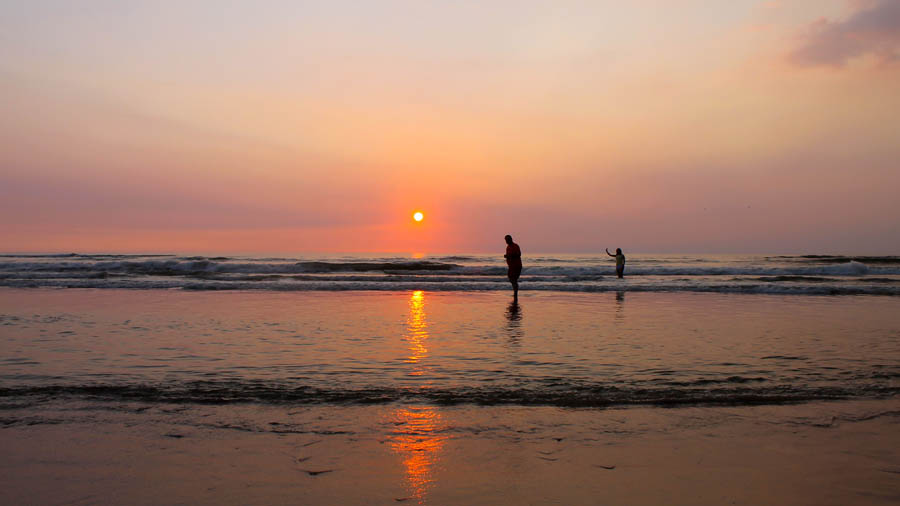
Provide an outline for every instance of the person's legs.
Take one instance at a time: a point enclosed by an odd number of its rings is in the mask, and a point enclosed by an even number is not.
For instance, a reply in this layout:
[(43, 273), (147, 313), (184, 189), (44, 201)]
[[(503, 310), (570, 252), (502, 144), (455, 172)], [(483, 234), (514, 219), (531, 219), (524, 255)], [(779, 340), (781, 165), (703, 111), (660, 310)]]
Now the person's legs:
[(512, 285), (514, 293), (514, 299), (516, 299), (517, 301), (518, 287), (518, 279), (519, 277), (518, 273), (509, 272), (508, 276), (509, 280)]
[(624, 266), (617, 266), (616, 270), (618, 279), (619, 278), (623, 278), (624, 268)]

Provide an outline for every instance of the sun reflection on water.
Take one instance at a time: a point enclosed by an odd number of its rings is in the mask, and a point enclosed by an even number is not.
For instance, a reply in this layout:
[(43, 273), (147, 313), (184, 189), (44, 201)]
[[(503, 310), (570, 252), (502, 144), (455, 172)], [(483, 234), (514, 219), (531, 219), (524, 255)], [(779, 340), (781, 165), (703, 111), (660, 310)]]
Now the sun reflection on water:
[[(425, 504), (428, 491), (435, 481), (434, 472), (440, 457), (440, 452), (448, 438), (443, 433), (444, 425), (440, 414), (436, 408), (431, 406), (404, 406), (392, 412), (390, 422), (393, 428), (389, 440), (392, 450), (401, 456), (405, 472), (407, 484), (412, 497), (420, 504)], [(421, 376), (424, 372), (422, 361), (428, 357), (428, 328), (425, 295), (424, 291), (414, 291), (409, 298), (409, 314), (407, 320), (407, 332), (404, 338), (408, 347), (408, 355), (404, 361), (413, 366), (410, 376)]]
[(391, 435), (390, 442), (392, 449), (401, 456), (406, 475), (407, 484), (413, 497), (421, 504), (425, 504), (427, 491), (435, 481), (434, 471), (440, 457), (440, 452), (446, 441), (446, 436), (441, 434), (442, 426), (441, 416), (433, 406), (417, 406), (398, 409), (392, 414), (392, 423), (397, 427)]
[[(404, 362), (416, 365), (429, 354), (426, 346), (428, 337), (427, 325), (425, 307), (425, 297), (423, 291), (417, 290), (412, 293), (409, 302), (409, 307), (410, 311), (407, 321), (407, 330), (406, 338), (409, 348), (409, 355)], [(423, 371), (419, 368), (416, 368), (408, 374), (416, 377), (422, 375)]]

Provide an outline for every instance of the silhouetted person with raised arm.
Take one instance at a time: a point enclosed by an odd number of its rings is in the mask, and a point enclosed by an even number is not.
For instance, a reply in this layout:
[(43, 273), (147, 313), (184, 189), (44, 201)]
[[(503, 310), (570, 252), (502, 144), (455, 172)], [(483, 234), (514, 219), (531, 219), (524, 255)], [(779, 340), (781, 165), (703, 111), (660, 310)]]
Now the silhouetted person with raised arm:
[(507, 244), (506, 253), (504, 256), (508, 265), (508, 278), (512, 285), (514, 292), (514, 300), (517, 300), (518, 288), (518, 280), (522, 270), (521, 251), (519, 246), (513, 242), (511, 235), (506, 235), (505, 240)]
[(617, 248), (615, 255), (611, 254), (607, 247), (606, 252), (610, 257), (615, 257), (616, 261), (616, 271), (618, 278), (623, 278), (624, 271), (625, 265), (625, 257), (622, 252), (621, 248)]

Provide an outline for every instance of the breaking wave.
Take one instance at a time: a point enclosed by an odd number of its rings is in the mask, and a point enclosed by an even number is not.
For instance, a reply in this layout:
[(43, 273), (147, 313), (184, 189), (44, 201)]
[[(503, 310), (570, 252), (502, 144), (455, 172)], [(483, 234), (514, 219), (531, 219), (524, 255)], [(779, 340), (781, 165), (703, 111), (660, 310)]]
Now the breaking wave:
[[(308, 291), (313, 290), (403, 290), (416, 289), (442, 291), (508, 290), (505, 265), (499, 256), (455, 255), (420, 258), (380, 257), (265, 258), (216, 256), (73, 254), (58, 255), (3, 255), (0, 259), (0, 286), (27, 287), (146, 289)], [(895, 257), (798, 256), (792, 257), (752, 257), (730, 258), (694, 256), (637, 256), (628, 260), (625, 281), (616, 279), (613, 265), (606, 256), (544, 256), (525, 258), (521, 289), (584, 292), (627, 291), (674, 291), (816, 295), (900, 295), (900, 262), (894, 262)]]

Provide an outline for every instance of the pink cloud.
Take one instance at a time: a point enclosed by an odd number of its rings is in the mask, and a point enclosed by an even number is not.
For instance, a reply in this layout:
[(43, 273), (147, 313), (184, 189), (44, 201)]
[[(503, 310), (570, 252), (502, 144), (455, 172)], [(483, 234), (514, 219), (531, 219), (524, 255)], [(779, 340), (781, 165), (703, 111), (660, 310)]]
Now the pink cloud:
[(801, 44), (791, 52), (790, 59), (793, 63), (803, 66), (842, 66), (855, 58), (866, 56), (874, 56), (885, 61), (894, 61), (900, 58), (900, 0), (878, 0), (863, 2), (855, 2), (856, 11), (846, 19), (841, 21), (833, 21), (823, 18), (816, 21), (809, 26)]

